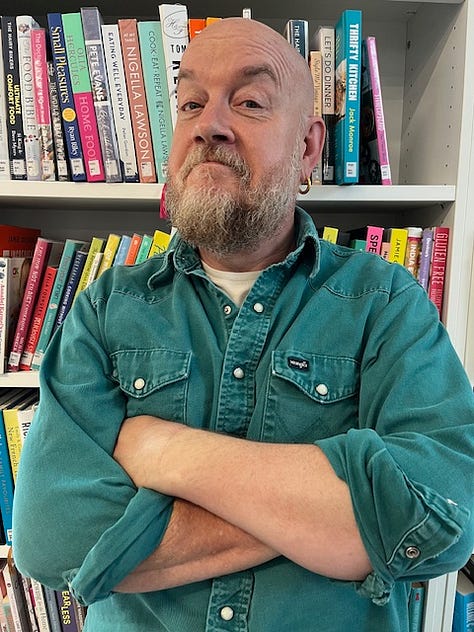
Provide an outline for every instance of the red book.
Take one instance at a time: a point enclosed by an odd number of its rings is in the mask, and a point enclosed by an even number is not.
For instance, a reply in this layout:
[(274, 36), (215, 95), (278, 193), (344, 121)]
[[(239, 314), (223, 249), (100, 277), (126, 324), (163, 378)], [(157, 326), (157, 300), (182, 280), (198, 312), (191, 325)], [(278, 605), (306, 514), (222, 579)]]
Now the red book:
[(57, 266), (47, 266), (46, 270), (43, 277), (36, 304), (33, 313), (30, 326), (24, 348), (20, 360), (20, 370), (31, 370), (31, 365), (38, 341), (42, 325), (44, 320), (57, 271)]
[(41, 231), (35, 228), (23, 227), (11, 225), (0, 225), (0, 256), (9, 257), (32, 257), (36, 243)]
[(136, 233), (135, 232), (132, 236), (130, 244), (124, 263), (124, 265), (134, 265), (142, 240), (142, 236)]
[(137, 19), (119, 19), (118, 22), (129, 105), (136, 150), (140, 182), (157, 182), (151, 131), (148, 112), (138, 36)]
[(449, 227), (439, 226), (433, 228), (433, 244), (429, 284), (428, 289), (428, 296), (436, 306), (441, 317), (446, 272), (449, 237)]

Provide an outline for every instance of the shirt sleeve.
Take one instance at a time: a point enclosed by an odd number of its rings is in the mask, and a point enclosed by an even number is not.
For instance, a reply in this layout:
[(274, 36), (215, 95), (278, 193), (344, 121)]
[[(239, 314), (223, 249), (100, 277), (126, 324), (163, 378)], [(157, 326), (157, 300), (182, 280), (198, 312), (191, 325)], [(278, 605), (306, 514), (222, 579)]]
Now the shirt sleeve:
[(23, 447), (14, 499), (13, 522), (13, 547), (15, 560), (20, 572), (56, 589), (68, 587), (84, 605), (106, 597), (114, 587), (159, 545), (168, 524), (173, 502), (171, 498), (147, 489), (136, 489), (131, 480), (111, 456), (122, 421), (127, 417), (126, 399), (115, 381), (109, 378), (112, 371), (95, 306), (89, 301), (87, 292), (81, 292), (63, 325), (54, 335), (42, 364), (40, 378), (41, 393), (39, 407)]
[(347, 433), (316, 442), (329, 459), (338, 476), (348, 483), (359, 529), (374, 570), (364, 582), (358, 585), (359, 592), (381, 605), (388, 600), (395, 581), (426, 580), (460, 568), (468, 558), (474, 546), (473, 503), (474, 443), (474, 401), (472, 388), (434, 307), (419, 286), (410, 285), (391, 298), (369, 332), (362, 359), (358, 426)]

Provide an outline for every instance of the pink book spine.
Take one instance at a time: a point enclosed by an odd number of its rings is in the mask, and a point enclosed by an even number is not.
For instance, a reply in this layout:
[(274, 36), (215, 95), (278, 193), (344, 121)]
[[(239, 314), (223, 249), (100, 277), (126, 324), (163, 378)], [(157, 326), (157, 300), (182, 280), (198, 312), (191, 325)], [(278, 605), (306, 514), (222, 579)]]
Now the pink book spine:
[(41, 280), (48, 261), (49, 254), (51, 249), (52, 243), (45, 239), (40, 237), (37, 241), (29, 273), (26, 284), (18, 320), (16, 327), (11, 349), (9, 356), (7, 370), (14, 372), (18, 371), (22, 352), (25, 344), (29, 326), (32, 318), (34, 307), (39, 290)]
[(448, 252), (449, 232), (449, 228), (439, 226), (434, 228), (433, 243), (429, 284), (428, 295), (437, 308), (441, 317), (445, 280)]
[(74, 101), (78, 117), (79, 130), (84, 154), (86, 169), (87, 180), (90, 182), (97, 181), (105, 181), (105, 173), (102, 158), (99, 135), (93, 100), (92, 92), (84, 92), (80, 93), (74, 93)]
[(372, 87), (374, 110), (379, 154), (379, 158), (381, 173), (381, 181), (382, 185), (391, 185), (392, 183), (385, 126), (385, 122), (382, 99), (382, 95), (376, 43), (375, 38), (371, 36), (366, 38), (367, 53), (369, 62), (369, 68)]
[(367, 226), (366, 245), (366, 251), (371, 252), (376, 254), (380, 254), (382, 246), (384, 229), (383, 227), (373, 226)]

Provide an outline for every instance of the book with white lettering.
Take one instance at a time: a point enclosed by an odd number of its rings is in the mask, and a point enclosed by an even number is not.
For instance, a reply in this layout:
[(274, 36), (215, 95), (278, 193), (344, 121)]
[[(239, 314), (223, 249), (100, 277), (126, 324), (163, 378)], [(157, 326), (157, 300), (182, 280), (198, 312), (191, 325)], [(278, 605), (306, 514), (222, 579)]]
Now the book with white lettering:
[(96, 115), (88, 66), (81, 16), (79, 12), (61, 14), (73, 95), (79, 124), (79, 128), (84, 157), (87, 180), (93, 182), (105, 180), (105, 174)]
[(362, 32), (362, 12), (358, 10), (344, 10), (335, 26), (336, 55), (335, 84), (335, 175), (337, 184), (348, 184), (357, 183), (359, 178), (359, 144), (360, 110), (361, 54)]
[(67, 181), (71, 179), (69, 174), (68, 161), (68, 157), (64, 133), (63, 134), (61, 109), (59, 101), (58, 88), (56, 81), (56, 72), (53, 62), (48, 59), (47, 62), (48, 94), (50, 110), (52, 134), (57, 178), (60, 181)]
[(104, 50), (102, 39), (101, 27), (103, 20), (97, 7), (82, 7), (80, 10), (88, 63), (94, 105), (96, 113), (98, 129), (106, 180), (108, 182), (123, 182), (122, 170), (110, 96), (109, 84), (107, 74)]
[[(313, 82), (313, 114), (322, 118), (322, 55), (320, 51), (314, 50), (309, 51), (309, 66)], [(323, 176), (322, 171), (323, 167), (322, 154), (314, 167), (311, 174), (311, 185), (321, 185), (323, 182)]]
[(0, 257), (0, 374), (6, 371), (9, 352), (12, 344), (16, 326), (18, 319), (26, 283), (31, 263), (31, 259), (27, 257)]
[(101, 28), (109, 87), (120, 158), (122, 165), (124, 182), (139, 182), (138, 168), (127, 92), (118, 24), (103, 24)]
[(0, 27), (0, 180), (11, 180), (10, 165), (8, 150), (7, 114), (6, 105), (6, 101), (5, 84), (2, 77), (5, 77), (2, 50), (2, 33)]
[(56, 83), (62, 123), (67, 150), (71, 177), (73, 181), (86, 181), (85, 164), (75, 103), (72, 89), (68, 59), (66, 52), (65, 39), (61, 13), (47, 13), (49, 39), (55, 75), (54, 79)]
[(119, 19), (118, 22), (129, 105), (135, 144), (140, 182), (157, 183), (157, 178), (155, 166), (153, 144), (146, 97), (138, 34), (137, 19)]
[(18, 15), (16, 19), (17, 39), (21, 95), (22, 115), (27, 179), (37, 181), (42, 179), (41, 170), (39, 133), (38, 127), (33, 83), (32, 62), (32, 50), (31, 29), (40, 25), (30, 15)]
[(385, 123), (376, 44), (375, 37), (367, 37), (362, 43), (361, 97), (360, 156), (359, 184), (375, 184), (390, 185), (392, 182), (385, 127)]
[(433, 243), (431, 259), (430, 274), (428, 289), (428, 296), (438, 309), (440, 317), (442, 313), (444, 289), (445, 284), (448, 255), (448, 250), (450, 231), (448, 226), (437, 226), (433, 228)]
[(159, 4), (159, 17), (162, 30), (163, 49), (167, 73), (167, 81), (173, 127), (174, 128), (176, 124), (177, 114), (177, 82), (182, 56), (189, 42), (188, 25), (188, 15), (187, 6), (182, 4)]
[(292, 46), (303, 56), (305, 60), (309, 62), (309, 24), (307, 20), (301, 19), (291, 19), (286, 22), (284, 30), (284, 36), (290, 44)]

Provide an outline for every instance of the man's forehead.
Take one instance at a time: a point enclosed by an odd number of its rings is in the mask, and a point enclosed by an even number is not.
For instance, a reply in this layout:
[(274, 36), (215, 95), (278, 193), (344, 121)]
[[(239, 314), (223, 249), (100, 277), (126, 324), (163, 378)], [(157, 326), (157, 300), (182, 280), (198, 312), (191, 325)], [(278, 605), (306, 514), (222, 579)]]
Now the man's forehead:
[[(271, 64), (262, 62), (264, 63), (243, 63), (233, 67), (226, 66), (226, 71), (230, 77), (238, 80), (250, 82), (254, 80), (268, 80), (276, 86), (279, 85), (278, 76)], [(200, 67), (193, 68), (191, 64), (188, 66), (181, 66), (179, 73), (178, 82), (183, 80), (198, 81), (206, 75), (208, 69)]]

